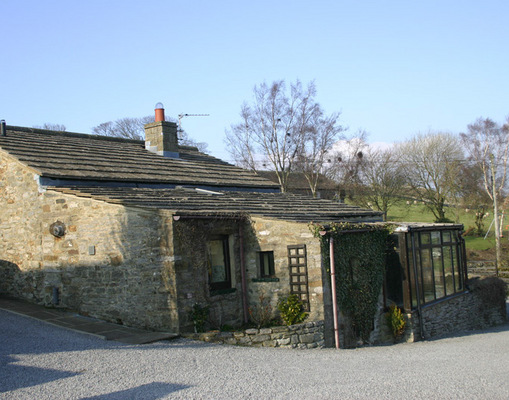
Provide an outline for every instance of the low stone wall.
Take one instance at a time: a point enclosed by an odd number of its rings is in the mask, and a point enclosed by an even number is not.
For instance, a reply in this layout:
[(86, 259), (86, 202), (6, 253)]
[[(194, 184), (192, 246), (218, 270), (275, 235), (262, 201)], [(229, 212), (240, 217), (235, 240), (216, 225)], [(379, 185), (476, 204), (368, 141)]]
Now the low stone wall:
[[(495, 261), (486, 260), (486, 261), (467, 261), (468, 273), (469, 277), (485, 277), (496, 276), (496, 272)], [(503, 280), (509, 288), (509, 265), (503, 265), (499, 267), (498, 273), (499, 278)]]
[[(474, 290), (469, 292), (464, 293), (452, 298), (423, 307), (422, 312), (422, 318), (424, 330), (424, 338), (438, 337), (457, 332), (472, 330), (481, 329), (502, 324), (507, 321), (507, 316), (505, 306), (505, 301), (499, 305), (489, 304), (484, 301), (481, 295)], [(417, 312), (412, 312), (413, 335), (417, 338), (421, 337), (420, 322)]]
[(246, 346), (269, 347), (298, 348), (296, 349), (324, 348), (324, 321), (318, 321), (288, 326), (282, 326), (269, 328), (255, 329), (249, 329), (242, 331), (228, 332), (212, 331), (203, 333), (185, 334), (183, 336), (193, 339), (208, 342), (225, 344)]

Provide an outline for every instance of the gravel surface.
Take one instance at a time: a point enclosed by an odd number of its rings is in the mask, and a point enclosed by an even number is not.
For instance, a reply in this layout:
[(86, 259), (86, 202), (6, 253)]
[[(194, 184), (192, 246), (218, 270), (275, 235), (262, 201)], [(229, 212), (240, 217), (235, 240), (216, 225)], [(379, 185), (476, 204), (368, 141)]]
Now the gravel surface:
[(159, 342), (149, 345), (126, 345), (67, 330), (0, 310), (0, 399), (149, 399), (392, 399), (509, 399), (509, 325), (433, 341), (346, 350), (325, 349), (319, 350), (300, 350), (235, 347), (209, 344), (181, 339), (170, 342)]

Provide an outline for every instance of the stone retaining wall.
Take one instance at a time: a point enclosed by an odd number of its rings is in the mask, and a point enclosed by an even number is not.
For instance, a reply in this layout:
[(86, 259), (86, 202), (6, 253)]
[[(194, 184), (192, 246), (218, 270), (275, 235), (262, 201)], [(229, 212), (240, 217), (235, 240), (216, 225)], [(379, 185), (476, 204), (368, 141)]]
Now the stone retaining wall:
[(296, 325), (257, 329), (248, 329), (243, 331), (229, 332), (212, 331), (203, 333), (185, 334), (184, 336), (192, 339), (215, 343), (246, 346), (269, 347), (298, 348), (297, 349), (324, 348), (324, 321), (316, 321)]
[[(507, 316), (505, 306), (505, 302), (498, 305), (487, 304), (477, 292), (474, 291), (461, 294), (456, 297), (452, 298), (423, 307), (422, 312), (422, 317), (424, 329), (424, 337), (427, 338), (443, 336), (451, 333), (485, 328), (502, 324), (507, 321)], [(416, 338), (420, 336), (420, 321), (417, 312), (413, 312), (412, 316), (413, 332)]]

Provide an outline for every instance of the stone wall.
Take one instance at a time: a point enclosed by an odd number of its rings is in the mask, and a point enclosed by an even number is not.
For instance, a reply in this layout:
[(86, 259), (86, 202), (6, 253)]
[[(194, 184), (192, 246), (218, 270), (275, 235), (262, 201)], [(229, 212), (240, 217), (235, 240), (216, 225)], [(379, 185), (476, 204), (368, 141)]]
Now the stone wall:
[[(501, 281), (499, 285), (492, 281), (497, 278), (480, 279), (474, 278), (469, 281), (469, 291), (431, 303), (422, 307), (423, 334), (425, 339), (436, 338), (458, 332), (481, 329), (507, 323), (507, 315), (505, 293), (505, 287)], [(393, 343), (394, 339), (385, 319), (385, 311), (383, 305), (383, 298), (381, 295), (379, 303), (379, 310), (374, 321), (374, 329), (370, 337), (369, 344)], [(404, 335), (397, 341), (406, 342), (413, 342), (421, 339), (420, 317), (416, 309), (410, 313), (404, 314), (406, 321), (406, 327)]]
[[(242, 291), (241, 255), (239, 249), (243, 246), (246, 276), (247, 304), (251, 310), (270, 304), (272, 318), (278, 317), (277, 302), (290, 293), (290, 281), (287, 246), (292, 245), (305, 245), (307, 252), (308, 276), (310, 299), (310, 310), (309, 321), (324, 320), (323, 290), (320, 247), (318, 240), (313, 237), (307, 225), (277, 220), (264, 219), (253, 217), (250, 221), (231, 219), (183, 219), (174, 223), (175, 253), (175, 266), (179, 289), (178, 300), (182, 332), (189, 332), (193, 330), (193, 324), (190, 315), (194, 304), (210, 307), (210, 316), (207, 329), (220, 329), (224, 324), (236, 327), (241, 326), (244, 322)], [(208, 285), (208, 264), (206, 242), (216, 235), (228, 235), (230, 239), (230, 253), (232, 277), (232, 290), (210, 292)], [(260, 280), (259, 251), (273, 251), (275, 273), (274, 277)], [(266, 304), (259, 303), (261, 294), (265, 297)], [(242, 245), (239, 230), (242, 229)]]
[(296, 325), (257, 329), (249, 329), (241, 331), (231, 332), (225, 332), (215, 331), (185, 335), (186, 337), (207, 342), (235, 345), (263, 347), (278, 347), (303, 349), (320, 348), (324, 347), (324, 321), (316, 321)]
[[(42, 305), (53, 305), (55, 288), (59, 293), (59, 302), (56, 306), (71, 308), (83, 314), (136, 327), (173, 330), (178, 327), (177, 304), (171, 300), (176, 298), (176, 286), (173, 272), (171, 215), (115, 205), (90, 199), (80, 198), (45, 189), (38, 184), (38, 176), (31, 170), (10, 157), (0, 153), (0, 200), (4, 206), (0, 218), (0, 293), (22, 298)], [(65, 224), (65, 236), (56, 237), (50, 233), (50, 226), (57, 221)]]
[[(305, 245), (307, 254), (309, 301), (310, 309), (308, 320), (317, 321), (324, 319), (324, 291), (322, 271), (322, 258), (319, 240), (313, 236), (307, 224), (259, 218), (252, 218), (251, 228), (246, 235), (245, 254), (248, 284), (249, 305), (259, 304), (259, 298), (262, 293), (270, 303), (275, 317), (276, 313), (278, 300), (290, 294), (290, 278), (287, 245)], [(275, 279), (260, 279), (258, 253), (261, 251), (274, 251), (274, 257)]]
[[(175, 254), (174, 259), (176, 275), (178, 283), (178, 300), (180, 327), (182, 332), (192, 332), (194, 327), (191, 315), (194, 303), (202, 307), (209, 306), (210, 315), (206, 328), (211, 329), (219, 329), (224, 325), (240, 326), (243, 322), (242, 293), (240, 266), (239, 237), (239, 221), (232, 219), (187, 219), (183, 218), (174, 223), (174, 242)], [(224, 235), (229, 237), (230, 264), (232, 281), (231, 288), (221, 291), (211, 291), (209, 287), (209, 266), (207, 242), (216, 235)]]
[[(441, 336), (456, 332), (470, 330), (481, 329), (502, 324), (507, 321), (507, 315), (505, 301), (505, 296), (503, 296), (497, 301), (486, 301), (486, 298), (476, 285), (472, 283), (470, 291), (458, 295), (423, 307), (422, 312), (422, 317), (424, 329), (424, 337), (426, 338)], [(415, 337), (420, 337), (420, 322), (417, 312), (412, 312), (412, 319)]]
[[(324, 295), (319, 241), (311, 233), (307, 224), (268, 219), (254, 218), (250, 221), (234, 219), (182, 219), (175, 222), (169, 212), (122, 206), (45, 189), (39, 185), (39, 178), (32, 170), (0, 150), (0, 200), (4, 206), (0, 215), (0, 293), (22, 298), (39, 304), (71, 308), (83, 314), (130, 326), (179, 332), (194, 330), (190, 312), (195, 303), (210, 306), (210, 328), (219, 328), (223, 325), (241, 326), (244, 321), (242, 298), (240, 224), (242, 226), (248, 305), (256, 308), (263, 293), (272, 305), (273, 316), (277, 316), (277, 301), (290, 293), (287, 245), (306, 245), (310, 310), (308, 321), (324, 320)], [(208, 286), (208, 271), (206, 243), (211, 235), (228, 235), (230, 242), (230, 255), (232, 271), (232, 286), (229, 290), (211, 293)], [(259, 251), (274, 251), (275, 276), (268, 280), (259, 280)], [(55, 221), (65, 225), (65, 234), (59, 238), (51, 234), (50, 227)], [(54, 292), (58, 292), (58, 304), (55, 304)]]
[[(505, 314), (494, 308), (484, 308), (478, 296), (471, 293), (465, 293), (455, 298), (445, 301), (430, 305), (423, 309), (424, 338), (438, 337), (457, 332), (479, 329), (483, 329), (504, 323), (506, 321)], [(411, 317), (414, 327), (413, 331), (414, 337), (419, 338), (421, 334), (420, 329), (420, 322), (417, 312), (413, 312)]]

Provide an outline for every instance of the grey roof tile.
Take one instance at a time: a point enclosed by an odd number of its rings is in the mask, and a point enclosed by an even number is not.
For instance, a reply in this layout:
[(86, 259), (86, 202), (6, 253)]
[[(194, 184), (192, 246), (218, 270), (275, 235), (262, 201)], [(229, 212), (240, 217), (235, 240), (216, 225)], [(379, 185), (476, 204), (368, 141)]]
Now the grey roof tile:
[[(166, 158), (147, 151), (143, 141), (37, 129), (7, 126), (7, 136), (0, 136), (0, 149), (7, 152), (23, 163), (33, 168), (43, 177), (54, 181), (55, 186), (49, 186), (50, 190), (131, 206), (169, 210), (177, 215), (228, 218), (238, 218), (250, 215), (302, 222), (357, 221), (381, 221), (381, 213), (327, 200), (314, 199), (307, 196), (277, 192), (278, 185), (252, 172), (232, 165), (187, 146), (179, 146), (180, 159)], [(175, 186), (201, 187), (214, 188), (214, 191), (198, 189), (175, 188)], [(127, 187), (127, 184), (137, 186), (163, 185), (167, 188)], [(95, 185), (94, 182), (104, 182), (104, 185)], [(77, 182), (75, 187), (71, 182)]]
[(50, 131), (38, 129), (7, 126), (7, 136), (0, 136), (0, 148), (14, 156), (20, 161), (35, 169), (44, 177), (58, 179), (76, 179), (83, 180), (193, 185), (240, 187), (278, 190), (278, 186), (250, 171), (234, 166), (216, 158), (205, 154), (190, 146), (179, 147), (180, 158), (166, 158), (150, 152), (145, 149), (144, 141), (133, 140), (82, 134)]
[(74, 187), (72, 188), (49, 188), (52, 190), (81, 197), (87, 197), (128, 206), (134, 206), (169, 210), (177, 215), (184, 216), (233, 217), (241, 217), (249, 215), (302, 222), (354, 221), (358, 220), (381, 221), (381, 213), (327, 200), (314, 199), (308, 196), (284, 193), (265, 193), (225, 191), (211, 192), (198, 189), (186, 189), (182, 188), (170, 189), (91, 187)]

